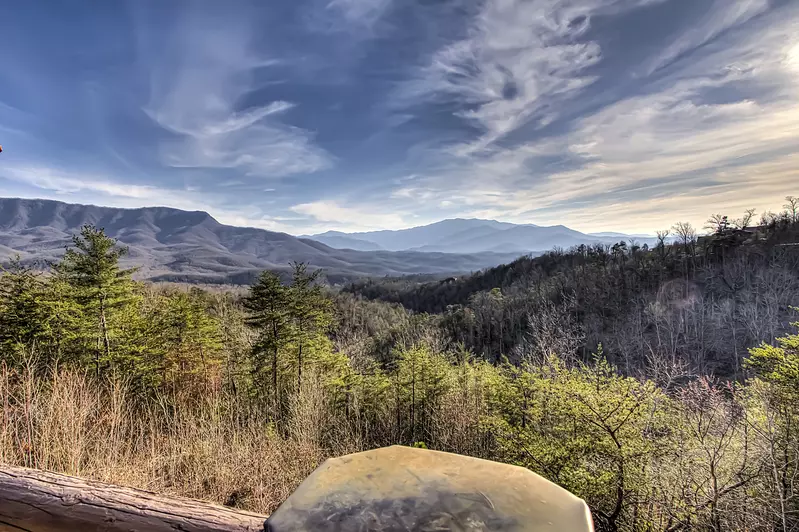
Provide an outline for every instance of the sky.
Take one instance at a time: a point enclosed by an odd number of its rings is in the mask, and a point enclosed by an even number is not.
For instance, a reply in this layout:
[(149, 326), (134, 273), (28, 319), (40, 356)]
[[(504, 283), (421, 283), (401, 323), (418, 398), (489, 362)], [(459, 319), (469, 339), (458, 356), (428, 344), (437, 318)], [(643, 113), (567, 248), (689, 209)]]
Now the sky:
[(650, 233), (684, 220), (701, 227), (710, 214), (740, 215), (745, 209), (780, 210), (785, 195), (799, 195), (799, 2), (792, 0), (278, 0), (213, 2), (209, 0), (0, 1), (0, 196), (38, 198), (120, 207), (164, 206), (209, 212), (221, 222), (300, 234), (406, 228), (458, 216), (543, 225), (563, 224), (578, 230)]

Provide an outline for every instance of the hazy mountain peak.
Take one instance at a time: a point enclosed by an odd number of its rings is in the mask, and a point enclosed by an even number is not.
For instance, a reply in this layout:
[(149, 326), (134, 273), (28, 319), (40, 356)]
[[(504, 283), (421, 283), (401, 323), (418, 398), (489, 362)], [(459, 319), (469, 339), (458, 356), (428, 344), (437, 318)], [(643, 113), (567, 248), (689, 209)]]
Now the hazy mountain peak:
[(418, 227), (400, 230), (388, 230), (354, 233), (328, 232), (308, 237), (335, 247), (348, 247), (357, 249), (361, 246), (378, 246), (393, 251), (412, 250), (428, 252), (469, 253), (496, 252), (510, 252), (525, 253), (545, 251), (554, 247), (566, 248), (580, 244), (613, 243), (627, 236), (620, 234), (585, 234), (562, 225), (548, 226), (540, 226), (532, 224), (520, 224), (473, 218), (453, 218)]

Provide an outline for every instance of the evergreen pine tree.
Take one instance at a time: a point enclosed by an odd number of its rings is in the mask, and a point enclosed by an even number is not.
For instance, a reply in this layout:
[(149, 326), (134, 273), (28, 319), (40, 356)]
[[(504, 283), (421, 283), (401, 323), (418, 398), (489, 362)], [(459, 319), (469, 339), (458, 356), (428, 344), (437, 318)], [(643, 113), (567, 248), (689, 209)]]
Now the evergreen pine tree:
[(95, 371), (99, 374), (103, 364), (111, 364), (113, 360), (112, 346), (114, 329), (112, 322), (113, 316), (134, 298), (132, 278), (135, 269), (120, 269), (119, 261), (127, 252), (127, 248), (119, 247), (116, 240), (105, 235), (104, 230), (87, 224), (81, 229), (81, 233), (73, 237), (73, 248), (68, 248), (61, 262), (56, 267), (56, 271), (75, 291), (75, 296), (89, 320), (93, 320), (96, 326), (94, 356)]
[[(252, 348), (253, 374), (256, 391), (260, 392), (265, 386), (265, 380), (271, 377), (273, 407), (277, 408), (280, 403), (280, 395), (278, 383), (279, 362), (281, 351), (284, 350), (291, 338), (290, 301), (288, 290), (282, 283), (278, 275), (272, 272), (263, 271), (258, 280), (251, 288), (243, 303), (248, 313), (245, 324), (257, 331), (258, 337)], [(271, 359), (271, 368), (267, 368), (269, 359)]]
[(333, 310), (331, 300), (325, 296), (320, 285), (316, 284), (321, 270), (316, 270), (309, 273), (305, 263), (293, 263), (292, 285), (289, 290), (291, 314), (291, 319), (293, 323), (294, 343), (296, 351), (297, 369), (297, 389), (301, 387), (303, 366), (307, 361), (309, 357), (329, 349), (329, 342), (326, 335), (333, 321)]
[(2, 270), (3, 274), (0, 278), (0, 359), (15, 365), (20, 362), (20, 356), (26, 348), (33, 349), (36, 342), (40, 340), (45, 333), (45, 310), (42, 304), (42, 284), (37, 273), (30, 268), (23, 266), (18, 255), (8, 266)]
[(160, 321), (161, 333), (161, 346), (165, 351), (164, 362), (165, 368), (172, 378), (167, 381), (176, 381), (197, 380), (193, 378), (201, 373), (203, 383), (207, 386), (211, 369), (218, 365), (217, 352), (221, 347), (219, 325), (216, 319), (212, 317), (198, 293), (177, 292), (164, 297)]

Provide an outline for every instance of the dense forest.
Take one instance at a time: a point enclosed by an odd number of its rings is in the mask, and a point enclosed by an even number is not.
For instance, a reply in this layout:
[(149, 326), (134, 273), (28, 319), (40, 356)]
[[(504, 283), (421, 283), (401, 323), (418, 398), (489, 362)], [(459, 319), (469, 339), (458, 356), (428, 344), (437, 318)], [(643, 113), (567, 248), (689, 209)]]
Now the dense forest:
[(523, 257), (514, 262), (458, 279), (450, 278), (435, 282), (417, 282), (416, 278), (368, 279), (344, 287), (344, 291), (369, 299), (397, 303), (412, 311), (439, 315), (437, 325), (449, 342), (459, 342), (486, 360), (542, 363), (550, 354), (587, 362), (600, 343), (608, 359), (626, 374), (659, 379), (682, 376), (710, 374), (738, 379), (748, 348), (764, 340), (770, 343), (787, 330), (791, 319), (790, 306), (799, 302), (799, 230), (797, 226), (797, 200), (789, 196), (784, 213), (766, 213), (756, 225), (753, 210), (736, 220), (720, 215), (712, 216), (701, 238), (690, 224), (682, 223), (658, 233), (658, 244), (651, 249), (634, 241), (550, 251), (539, 257)]
[(702, 237), (686, 222), (659, 234), (659, 243), (651, 249), (633, 242), (553, 251), (464, 277), (425, 282), (414, 279), (369, 279), (338, 289), (323, 286), (319, 271), (296, 262), (290, 282), (265, 271), (252, 286), (224, 288), (140, 283), (118, 264), (125, 251), (99, 229), (86, 225), (62, 259), (43, 273), (13, 261), (0, 278), (0, 460), (217, 501), (232, 506), (271, 512), (325, 457), (392, 444), (417, 445), (522, 465), (571, 490), (590, 504), (598, 530), (653, 531), (702, 530), (799, 531), (799, 337), (793, 329), (799, 297), (799, 202), (790, 197), (784, 213), (764, 215), (758, 224), (750, 211), (738, 220), (713, 215)]

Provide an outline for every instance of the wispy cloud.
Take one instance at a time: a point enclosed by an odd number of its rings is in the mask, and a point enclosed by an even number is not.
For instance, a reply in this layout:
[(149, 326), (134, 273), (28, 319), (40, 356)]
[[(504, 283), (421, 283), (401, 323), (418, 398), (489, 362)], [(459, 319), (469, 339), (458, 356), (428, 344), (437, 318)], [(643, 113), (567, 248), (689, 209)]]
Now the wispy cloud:
[(13, 181), (34, 187), (58, 196), (74, 196), (83, 194), (100, 195), (111, 201), (117, 200), (126, 205), (144, 206), (148, 204), (169, 204), (194, 210), (198, 205), (185, 190), (170, 190), (155, 186), (120, 183), (112, 181), (104, 176), (88, 174), (84, 172), (77, 173), (66, 170), (45, 166), (11, 165), (0, 170), (0, 176)]
[(382, 16), (392, 3), (392, 0), (331, 0), (327, 5), (327, 9), (335, 12), (341, 15), (348, 23), (367, 27), (371, 27)]
[(314, 227), (310, 227), (310, 231), (317, 229), (323, 231), (332, 229), (346, 231), (365, 231), (379, 229), (393, 229), (411, 226), (402, 214), (395, 212), (381, 212), (374, 207), (362, 206), (355, 207), (349, 206), (342, 206), (337, 201), (326, 200), (296, 205), (290, 208), (293, 212), (310, 217), (317, 222), (322, 222)]
[(686, 54), (702, 46), (726, 31), (744, 23), (767, 10), (770, 4), (770, 0), (715, 0), (700, 20), (674, 37), (672, 43), (650, 61), (646, 72), (650, 74), (666, 66)]
[(315, 143), (313, 134), (307, 130), (289, 125), (279, 119), (296, 105), (282, 100), (260, 105), (246, 106), (246, 97), (258, 88), (254, 74), (279, 64), (279, 60), (254, 53), (252, 49), (252, 21), (235, 18), (231, 20), (207, 20), (201, 16), (192, 16), (181, 22), (174, 30), (168, 53), (152, 58), (151, 93), (145, 112), (159, 125), (176, 137), (162, 144), (163, 163), (175, 167), (218, 168), (239, 169), (252, 176), (267, 178), (314, 172), (332, 166), (333, 158)]
[(564, 2), (557, 0), (487, 0), (475, 18), (466, 38), (446, 46), (436, 52), (429, 63), (399, 93), (400, 104), (407, 105), (423, 100), (456, 102), (463, 107), (457, 114), (470, 122), (482, 132), (476, 141), (461, 147), (459, 151), (466, 154), (485, 148), (526, 123), (535, 122), (545, 125), (553, 120), (559, 112), (558, 106), (598, 79), (586, 70), (601, 61), (601, 50), (598, 43), (584, 39), (593, 15), (615, 13), (660, 0), (583, 0)]

